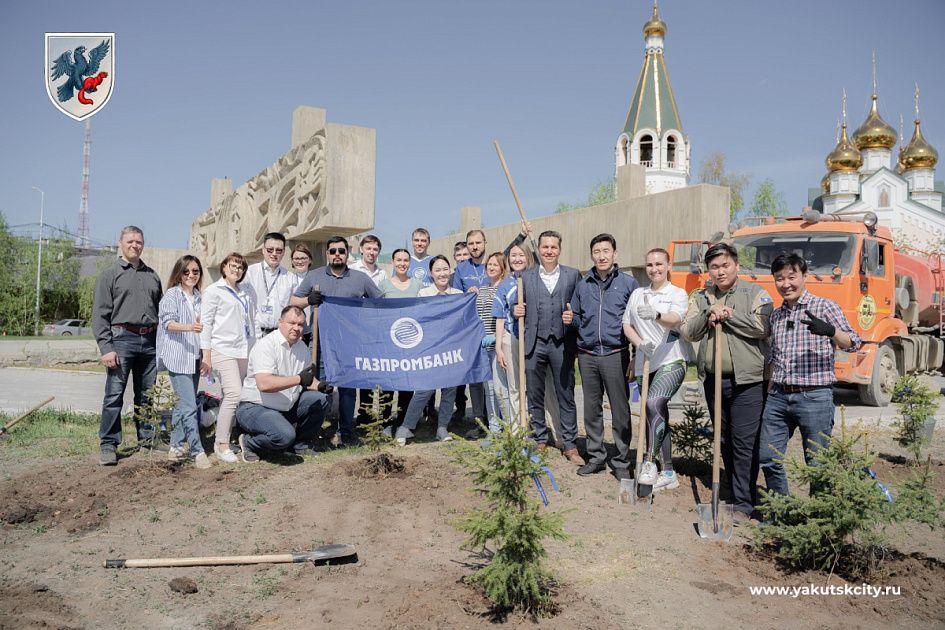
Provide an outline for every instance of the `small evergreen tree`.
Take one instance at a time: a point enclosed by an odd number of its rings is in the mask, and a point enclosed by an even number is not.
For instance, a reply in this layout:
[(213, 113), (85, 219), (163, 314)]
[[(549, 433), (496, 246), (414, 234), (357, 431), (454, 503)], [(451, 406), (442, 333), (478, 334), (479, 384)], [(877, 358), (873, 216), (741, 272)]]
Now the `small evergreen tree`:
[(363, 460), (363, 465), (359, 471), (361, 475), (368, 477), (385, 477), (392, 473), (404, 472), (405, 468), (404, 460), (399, 457), (392, 456), (384, 449), (392, 442), (392, 438), (384, 432), (385, 415), (397, 413), (392, 400), (383, 401), (383, 392), (379, 385), (373, 389), (370, 402), (362, 403), (361, 409), (371, 418), (371, 422), (361, 425), (364, 432), (362, 442), (368, 449), (371, 455)]
[(522, 608), (536, 616), (551, 614), (555, 608), (549, 591), (554, 577), (542, 564), (547, 554), (542, 541), (548, 538), (566, 539), (561, 512), (545, 512), (540, 503), (529, 495), (533, 482), (532, 475), (542, 475), (542, 464), (531, 460), (530, 442), (524, 431), (511, 422), (502, 422), (500, 431), (491, 434), (489, 440), (480, 445), (460, 442), (457, 446), (457, 459), (465, 468), (475, 484), (475, 491), (485, 497), (486, 508), (470, 508), (457, 523), (457, 527), (469, 536), (464, 546), (468, 548), (484, 548), (490, 544), (495, 547), (488, 564), (466, 579), (482, 588), (486, 596), (500, 609)]
[(906, 449), (913, 455), (916, 465), (919, 464), (922, 448), (927, 442), (924, 432), (926, 422), (933, 418), (938, 409), (937, 395), (914, 375), (909, 374), (899, 378), (893, 390), (893, 399), (900, 414), (900, 419), (893, 424), (898, 432), (896, 440), (899, 445)]
[(162, 373), (158, 375), (154, 385), (145, 394), (145, 401), (137, 410), (137, 416), (139, 423), (144, 423), (146, 430), (150, 430), (151, 447), (149, 454), (149, 461), (153, 459), (154, 446), (158, 443), (162, 435), (166, 437), (170, 430), (170, 421), (162, 429), (162, 420), (169, 417), (178, 401), (178, 396), (173, 390), (167, 375)]
[(773, 552), (776, 558), (792, 569), (838, 570), (850, 576), (867, 576), (874, 573), (886, 555), (888, 540), (885, 529), (895, 523), (918, 522), (934, 527), (941, 526), (945, 499), (934, 497), (929, 486), (932, 476), (928, 468), (922, 473), (916, 473), (901, 485), (898, 498), (892, 503), (870, 472), (876, 457), (868, 448), (856, 448), (863, 437), (862, 433), (847, 437), (845, 431), (831, 437), (827, 446), (816, 451), (816, 461), (809, 466), (793, 457), (785, 462), (789, 478), (798, 486), (808, 484), (817, 489), (808, 496), (764, 493), (760, 507), (767, 525), (754, 531), (756, 543)]
[(672, 425), (671, 431), (673, 451), (683, 457), (689, 459), (695, 467), (711, 466), (712, 452), (712, 428), (711, 423), (704, 408), (696, 405), (688, 405), (684, 410), (684, 421)]

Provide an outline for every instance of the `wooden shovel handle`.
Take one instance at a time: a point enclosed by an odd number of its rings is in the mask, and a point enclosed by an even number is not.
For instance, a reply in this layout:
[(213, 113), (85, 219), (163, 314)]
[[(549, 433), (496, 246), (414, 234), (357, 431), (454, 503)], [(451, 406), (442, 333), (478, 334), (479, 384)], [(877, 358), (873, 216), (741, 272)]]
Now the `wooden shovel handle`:
[(639, 427), (637, 443), (636, 470), (639, 471), (643, 462), (645, 446), (645, 435), (647, 431), (646, 421), (646, 405), (648, 394), (650, 371), (650, 357), (644, 357), (642, 380), (642, 385), (640, 395), (640, 400)]
[(714, 342), (715, 346), (714, 361), (715, 372), (714, 377), (713, 449), (713, 464), (712, 481), (714, 486), (718, 486), (720, 479), (720, 458), (721, 430), (722, 422), (721, 418), (722, 400), (722, 339), (723, 333), (721, 323), (716, 323), (714, 330)]
[[(517, 317), (518, 321), (519, 343), (518, 341), (519, 385), (519, 407), (520, 423), (522, 427), (528, 427), (527, 407), (525, 377), (525, 355), (524, 316)], [(523, 281), (520, 276), (517, 280), (517, 303), (523, 303)]]
[[(527, 224), (527, 220), (525, 215), (524, 210), (508, 167), (501, 148), (498, 141), (494, 139), (494, 146), (501, 163), (504, 172), (512, 193), (523, 224)], [(529, 235), (530, 242), (535, 253), (537, 254), (538, 248), (534, 238)]]
[(50, 397), (34, 406), (8, 423), (0, 429), (0, 435), (5, 433), (15, 425), (35, 411), (39, 409), (55, 399), (54, 395)]
[(142, 568), (211, 566), (274, 563), (288, 563), (304, 561), (304, 557), (297, 561), (295, 554), (276, 554), (272, 555), (259, 555), (207, 557), (170, 558), (130, 559), (119, 559), (107, 560), (103, 563), (105, 568)]

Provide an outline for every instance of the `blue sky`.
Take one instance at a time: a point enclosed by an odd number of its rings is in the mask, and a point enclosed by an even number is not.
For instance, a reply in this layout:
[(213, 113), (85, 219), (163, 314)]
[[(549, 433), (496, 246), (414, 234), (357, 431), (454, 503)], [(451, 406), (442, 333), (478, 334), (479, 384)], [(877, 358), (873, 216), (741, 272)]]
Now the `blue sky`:
[[(388, 250), (403, 243), (415, 225), (426, 225), (436, 237), (457, 228), (461, 206), (481, 206), (486, 226), (516, 221), (515, 207), (491, 143), (499, 139), (529, 216), (550, 214), (559, 201), (580, 201), (595, 182), (612, 176), (614, 148), (643, 58), (642, 26), (651, 12), (648, 0), (303, 1), (239, 2), (74, 2), (1, 0), (0, 5), (0, 55), (5, 60), (4, 93), (0, 105), (0, 209), (12, 225), (38, 221), (39, 197), (32, 185), (46, 190), (46, 223), (76, 227), (80, 195), (83, 125), (54, 110), (43, 87), (44, 32), (117, 32), (115, 94), (94, 119), (90, 193), (91, 233), (94, 240), (113, 242), (122, 224), (142, 225), (150, 246), (186, 247), (191, 220), (208, 207), (210, 178), (229, 176), (238, 186), (289, 149), (292, 109), (303, 104), (327, 108), (329, 121), (377, 129), (376, 230)], [(842, 87), (847, 89), (850, 131), (864, 120), (869, 104), (872, 49), (877, 50), (880, 114), (897, 129), (902, 112), (911, 138), (914, 82), (920, 82), (924, 136), (945, 156), (945, 3), (939, 0), (758, 2), (666, 0), (659, 5), (668, 27), (666, 57), (685, 131), (692, 145), (693, 182), (702, 159), (713, 150), (725, 152), (731, 169), (750, 174), (754, 184), (771, 176), (793, 210), (800, 209), (824, 172), (823, 158), (832, 149)]]

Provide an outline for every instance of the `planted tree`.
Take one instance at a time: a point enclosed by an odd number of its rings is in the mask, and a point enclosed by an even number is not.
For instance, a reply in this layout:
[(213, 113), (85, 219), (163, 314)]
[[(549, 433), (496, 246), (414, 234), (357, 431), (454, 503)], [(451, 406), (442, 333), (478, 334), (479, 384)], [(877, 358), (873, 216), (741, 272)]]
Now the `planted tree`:
[(361, 403), (361, 409), (372, 421), (361, 426), (364, 432), (362, 442), (372, 454), (364, 460), (364, 466), (360, 469), (368, 476), (378, 476), (383, 477), (395, 472), (402, 472), (405, 467), (403, 459), (390, 454), (385, 449), (392, 441), (390, 436), (384, 432), (384, 426), (389, 415), (397, 413), (392, 399), (384, 400), (383, 392), (379, 385), (374, 387), (370, 402)]
[(706, 411), (703, 407), (695, 405), (688, 405), (684, 410), (684, 416), (683, 421), (672, 425), (671, 430), (673, 451), (684, 459), (679, 460), (674, 458), (674, 467), (683, 470), (690, 467), (693, 475), (711, 466), (712, 450), (712, 426)]
[(887, 527), (896, 523), (918, 522), (934, 527), (941, 526), (945, 500), (933, 497), (929, 484), (932, 478), (930, 470), (916, 474), (901, 484), (899, 496), (894, 498), (871, 471), (876, 458), (873, 452), (861, 445), (862, 433), (847, 437), (843, 431), (831, 438), (827, 446), (816, 451), (815, 460), (811, 466), (795, 458), (786, 459), (787, 474), (797, 490), (809, 484), (815, 489), (809, 496), (798, 494), (784, 496), (774, 493), (764, 493), (760, 508), (767, 525), (754, 531), (756, 544), (791, 569), (813, 569), (840, 573), (853, 577), (865, 577), (874, 574), (888, 553)]
[(488, 563), (465, 580), (480, 587), (500, 612), (519, 608), (537, 617), (551, 614), (555, 611), (552, 595), (553, 575), (542, 563), (547, 555), (543, 542), (547, 539), (567, 539), (560, 512), (548, 511), (531, 495), (534, 476), (542, 475), (542, 465), (537, 457), (532, 459), (532, 444), (526, 437), (526, 433), (511, 422), (502, 422), (501, 429), (482, 444), (457, 443), (457, 458), (474, 482), (476, 492), (484, 497), (486, 505), (469, 509), (457, 523), (458, 528), (467, 534), (466, 548), (483, 549), (488, 557)]
[(154, 447), (162, 437), (168, 437), (171, 429), (170, 416), (179, 398), (174, 391), (166, 374), (160, 373), (157, 378), (154, 385), (146, 392), (144, 402), (137, 410), (138, 422), (144, 425), (143, 429), (149, 437), (152, 447), (149, 454), (149, 462), (153, 459)]
[(934, 421), (934, 416), (938, 409), (938, 396), (914, 375), (903, 375), (897, 382), (894, 388), (892, 398), (896, 405), (901, 417), (893, 424), (897, 431), (896, 441), (901, 446), (906, 449), (912, 454), (917, 465), (920, 461), (922, 447), (928, 442), (926, 435), (926, 428), (927, 424)]

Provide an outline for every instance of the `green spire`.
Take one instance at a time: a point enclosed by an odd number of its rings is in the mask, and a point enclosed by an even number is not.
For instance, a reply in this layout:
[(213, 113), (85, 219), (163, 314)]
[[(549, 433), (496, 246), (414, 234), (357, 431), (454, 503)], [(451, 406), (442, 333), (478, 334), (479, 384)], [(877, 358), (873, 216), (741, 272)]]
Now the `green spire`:
[[(646, 55), (631, 102), (623, 130), (631, 139), (639, 129), (647, 128), (655, 130), (660, 137), (665, 130), (672, 129), (683, 131), (663, 53), (662, 34), (657, 32), (647, 36), (647, 46)], [(654, 4), (654, 20), (659, 18)]]

